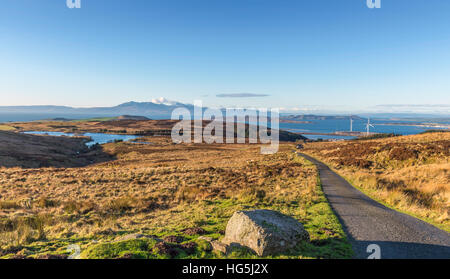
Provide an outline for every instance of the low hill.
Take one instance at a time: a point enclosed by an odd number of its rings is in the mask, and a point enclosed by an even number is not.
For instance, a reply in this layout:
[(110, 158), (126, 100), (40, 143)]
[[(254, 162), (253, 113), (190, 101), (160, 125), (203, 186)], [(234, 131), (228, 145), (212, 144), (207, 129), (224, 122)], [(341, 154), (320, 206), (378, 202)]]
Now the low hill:
[(125, 115), (122, 115), (117, 117), (117, 120), (135, 120), (139, 121), (148, 120), (152, 120), (144, 116)]
[[(173, 127), (179, 120), (152, 120), (122, 119), (119, 121), (114, 118), (106, 118), (104, 119), (91, 119), (83, 121), (75, 121), (71, 122), (59, 121), (45, 121), (23, 122), (7, 123), (12, 127), (20, 131), (50, 131), (76, 133), (84, 133), (88, 132), (95, 133), (126, 134), (144, 136), (150, 136), (157, 135), (170, 136)], [(297, 140), (306, 140), (306, 138), (302, 135), (286, 131), (280, 130), (279, 137), (280, 141), (289, 141), (293, 142)], [(209, 122), (204, 120), (203, 125), (206, 126)], [(248, 134), (248, 123), (246, 126), (246, 134)], [(224, 135), (226, 135), (224, 127)]]
[(105, 161), (111, 159), (112, 157), (103, 153), (100, 149), (94, 150), (90, 150), (85, 144), (87, 138), (73, 138), (65, 137), (43, 136), (18, 133), (14, 132), (0, 131), (0, 167), (19, 167), (28, 168), (51, 167), (76, 167), (85, 166), (92, 163)]
[(294, 121), (315, 120), (342, 120), (342, 119), (346, 120), (350, 120), (350, 116), (353, 120), (364, 120), (364, 118), (354, 115), (351, 116), (347, 115), (327, 116), (329, 115), (287, 115), (289, 116), (284, 116), (280, 117), (280, 120), (289, 121)]

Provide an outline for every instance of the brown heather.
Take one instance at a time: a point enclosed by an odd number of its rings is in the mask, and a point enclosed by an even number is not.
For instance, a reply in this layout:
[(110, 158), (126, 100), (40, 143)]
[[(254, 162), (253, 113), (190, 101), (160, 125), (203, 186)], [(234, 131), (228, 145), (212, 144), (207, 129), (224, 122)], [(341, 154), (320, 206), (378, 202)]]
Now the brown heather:
[(427, 133), (418, 135), (394, 137), (385, 139), (337, 142), (310, 143), (306, 145), (305, 153), (312, 155), (332, 166), (337, 172), (359, 188), (374, 198), (383, 202), (392, 207), (424, 219), (448, 231), (450, 230), (450, 133)]

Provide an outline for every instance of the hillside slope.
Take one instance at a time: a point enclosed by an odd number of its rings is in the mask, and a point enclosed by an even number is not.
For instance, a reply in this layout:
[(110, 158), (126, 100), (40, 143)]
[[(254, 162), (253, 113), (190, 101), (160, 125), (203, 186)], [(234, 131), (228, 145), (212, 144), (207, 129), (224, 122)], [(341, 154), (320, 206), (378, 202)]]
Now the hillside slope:
[(418, 135), (405, 136), (374, 140), (335, 142), (311, 143), (307, 144), (304, 152), (325, 162), (333, 168), (338, 173), (370, 196), (392, 207), (424, 219), (448, 231), (450, 227), (450, 133), (431, 133)]
[[(227, 255), (212, 252), (209, 243), (200, 238), (200, 234), (217, 239), (223, 237), (228, 220), (236, 210), (272, 209), (294, 217), (302, 223), (310, 234), (311, 242), (301, 244), (291, 252), (277, 256), (284, 258), (350, 258), (352, 252), (341, 225), (329, 206), (317, 182), (317, 170), (308, 162), (292, 154), (293, 144), (281, 144), (279, 152), (271, 155), (260, 154), (260, 145), (228, 144), (173, 144), (168, 137), (152, 137), (152, 145), (140, 145), (123, 142), (103, 144), (104, 151), (118, 158), (113, 161), (77, 168), (64, 169), (44, 168), (29, 170), (17, 168), (4, 168), (0, 173), (0, 258), (32, 258), (67, 257), (67, 247), (71, 244), (80, 245), (83, 258), (258, 258), (247, 250), (238, 249)], [(134, 234), (141, 234), (151, 238), (132, 239)], [(164, 240), (157, 245), (153, 237)]]
[(101, 162), (113, 158), (99, 150), (90, 150), (85, 146), (86, 138), (72, 138), (64, 137), (42, 136), (25, 134), (13, 132), (0, 131), (0, 167), (21, 167), (28, 168), (51, 167), (78, 167), (87, 165), (94, 162)]

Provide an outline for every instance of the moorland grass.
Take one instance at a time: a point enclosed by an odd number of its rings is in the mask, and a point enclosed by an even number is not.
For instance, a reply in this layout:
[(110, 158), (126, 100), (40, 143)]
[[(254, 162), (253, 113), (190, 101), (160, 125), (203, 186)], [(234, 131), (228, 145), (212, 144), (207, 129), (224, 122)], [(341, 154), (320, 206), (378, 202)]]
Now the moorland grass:
[[(221, 240), (228, 220), (236, 210), (267, 209), (276, 210), (293, 217), (302, 222), (312, 238), (310, 243), (303, 243), (288, 253), (273, 257), (278, 258), (350, 258), (352, 254), (350, 245), (338, 220), (332, 211), (321, 189), (316, 169), (311, 163), (294, 155), (292, 144), (282, 144), (278, 153), (271, 155), (261, 155), (259, 145), (182, 144), (173, 145), (168, 137), (152, 137), (153, 145), (139, 145), (128, 143), (110, 143), (103, 146), (104, 151), (114, 156), (116, 160), (79, 168), (43, 168), (37, 169), (3, 168), (0, 174), (0, 195), (4, 206), (0, 210), (0, 254), (3, 258), (18, 257), (40, 257), (44, 255), (68, 255), (67, 247), (71, 244), (80, 244), (83, 258), (260, 258), (247, 249), (237, 249), (226, 255), (210, 251), (210, 244), (200, 238), (200, 233), (190, 233), (185, 229), (198, 228), (202, 235)], [(181, 243), (158, 244), (153, 238), (167, 239), (182, 238)], [(120, 240), (125, 236), (134, 233), (142, 234), (151, 238)], [(23, 221), (24, 216), (34, 221)]]

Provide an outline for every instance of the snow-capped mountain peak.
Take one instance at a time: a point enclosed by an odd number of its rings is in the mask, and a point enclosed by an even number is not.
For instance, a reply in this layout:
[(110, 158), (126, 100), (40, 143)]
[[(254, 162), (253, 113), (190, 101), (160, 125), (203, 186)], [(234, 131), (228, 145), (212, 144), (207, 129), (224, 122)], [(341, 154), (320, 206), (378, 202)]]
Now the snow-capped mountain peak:
[(151, 100), (152, 103), (157, 104), (161, 104), (169, 106), (171, 106), (179, 104), (178, 102), (169, 100), (164, 97), (159, 97), (161, 98), (155, 98)]

